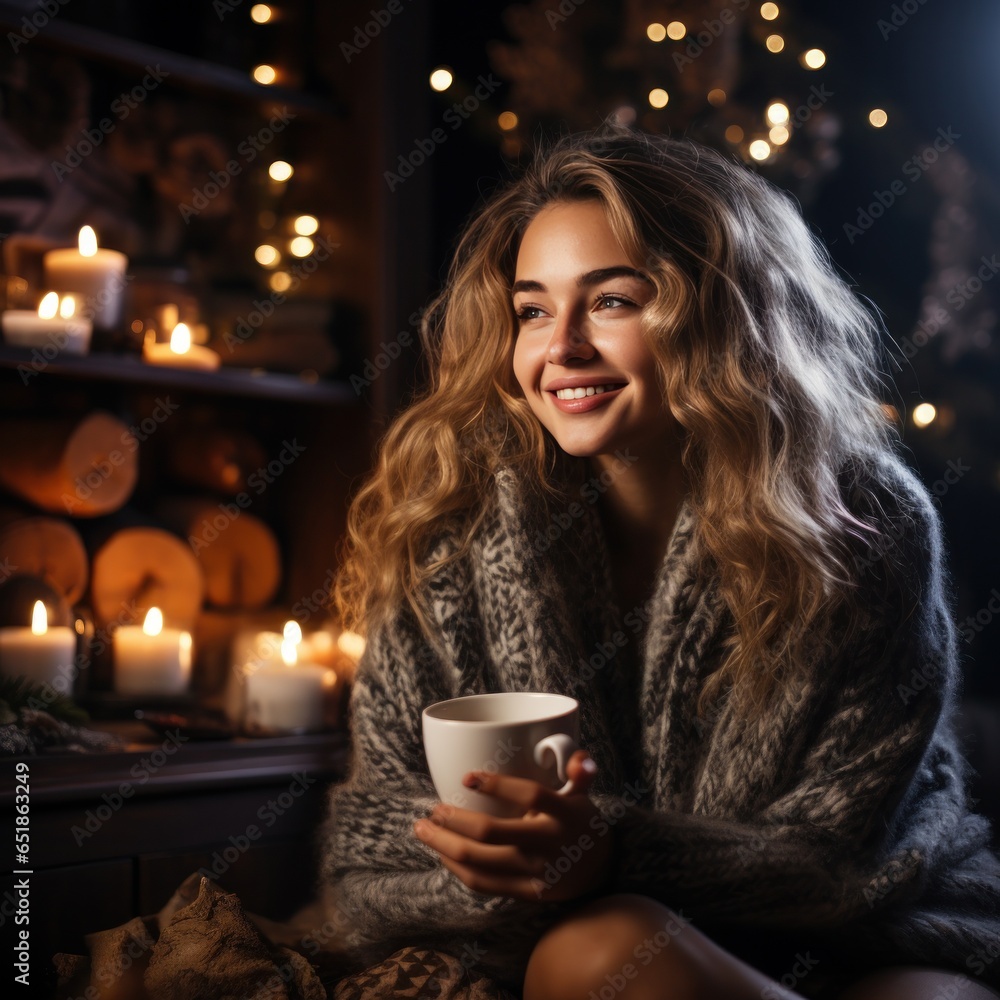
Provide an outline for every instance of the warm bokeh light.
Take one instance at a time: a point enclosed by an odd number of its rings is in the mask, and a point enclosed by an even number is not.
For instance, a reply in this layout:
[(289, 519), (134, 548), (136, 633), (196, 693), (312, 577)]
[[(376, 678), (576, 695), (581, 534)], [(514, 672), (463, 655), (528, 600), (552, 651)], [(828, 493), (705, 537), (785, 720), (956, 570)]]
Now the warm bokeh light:
[(785, 124), (789, 121), (790, 113), (788, 106), (782, 102), (777, 101), (772, 103), (767, 107), (765, 115), (767, 122), (771, 125), (780, 125)]
[(61, 318), (68, 319), (74, 316), (76, 309), (76, 302), (74, 296), (68, 295), (62, 297), (59, 303), (59, 314)]
[(648, 97), (649, 104), (653, 107), (659, 109), (665, 107), (669, 100), (669, 96), (666, 90), (659, 88), (655, 88), (649, 92)]
[(315, 216), (309, 215), (300, 215), (294, 220), (293, 227), (295, 234), (303, 236), (310, 236), (316, 233), (319, 227), (319, 221)]
[(748, 152), (752, 158), (758, 161), (766, 160), (771, 154), (771, 148), (768, 142), (759, 139), (751, 142), (748, 148)]
[(340, 651), (356, 661), (360, 659), (365, 650), (366, 643), (364, 637), (355, 632), (345, 631), (338, 636), (337, 645)]
[(250, 8), (250, 17), (256, 23), (261, 24), (268, 23), (273, 18), (273, 12), (270, 6), (263, 4), (256, 4)]
[(280, 255), (278, 251), (273, 245), (263, 244), (256, 248), (254, 255), (257, 262), (263, 266), (272, 266), (278, 262)]
[(777, 4), (770, 2), (762, 4), (760, 11), (761, 16), (766, 20), (774, 20), (778, 17), (780, 12)]
[(800, 58), (800, 64), (805, 68), (815, 70), (820, 68), (826, 64), (826, 55), (824, 51), (818, 48), (814, 48), (803, 52)]
[(774, 53), (780, 52), (784, 49), (785, 43), (783, 37), (777, 34), (773, 34), (768, 36), (765, 43), (768, 50)]
[(678, 41), (684, 38), (688, 32), (686, 26), (683, 22), (677, 21), (672, 21), (667, 25), (666, 30), (667, 36), (672, 40)]
[(444, 92), (450, 88), (454, 80), (452, 71), (446, 67), (439, 67), (431, 72), (429, 79), (430, 85), (432, 89), (438, 92)]
[(725, 132), (725, 138), (731, 143), (736, 144), (742, 141), (744, 137), (744, 131), (741, 126), (735, 124), (728, 126)]
[(37, 310), (39, 318), (47, 320), (52, 319), (57, 315), (59, 305), (59, 298), (58, 293), (53, 291), (45, 294), (40, 303)]
[(788, 128), (783, 125), (775, 125), (769, 131), (769, 139), (772, 144), (777, 145), (782, 145), (788, 142), (790, 135)]
[(877, 128), (881, 128), (887, 123), (888, 117), (886, 112), (882, 109), (876, 108), (869, 112), (868, 119), (871, 125)]
[(308, 257), (313, 251), (315, 247), (314, 241), (309, 236), (297, 236), (289, 242), (289, 249), (293, 256), (301, 258)]
[(290, 274), (284, 271), (276, 271), (270, 275), (269, 282), (269, 287), (276, 292), (282, 293), (288, 290), (291, 286), (292, 282), (292, 278)]
[(647, 37), (654, 42), (662, 42), (667, 36), (667, 30), (664, 25), (658, 22), (653, 22), (647, 26), (646, 31)]
[(170, 338), (170, 348), (172, 352), (179, 354), (186, 354), (190, 349), (192, 341), (190, 328), (184, 323), (177, 323), (173, 329)]
[(498, 125), (501, 130), (506, 131), (514, 130), (518, 124), (518, 117), (513, 111), (503, 111), (498, 117)]
[(707, 99), (709, 103), (716, 107), (722, 106), (725, 102), (727, 98), (726, 92), (720, 88), (714, 88), (707, 94)]
[(301, 627), (297, 621), (293, 620), (288, 620), (283, 627), (283, 639), (296, 645), (302, 643), (302, 632)]
[(253, 79), (258, 83), (265, 86), (273, 84), (277, 78), (277, 73), (273, 66), (266, 64), (262, 64), (255, 67), (252, 72)]
[(278, 182), (285, 182), (290, 179), (294, 171), (292, 166), (287, 161), (279, 160), (271, 163), (268, 170), (269, 176), (274, 180)]
[(915, 426), (922, 428), (926, 427), (934, 421), (937, 415), (937, 409), (933, 404), (924, 402), (917, 405), (912, 412), (912, 420)]

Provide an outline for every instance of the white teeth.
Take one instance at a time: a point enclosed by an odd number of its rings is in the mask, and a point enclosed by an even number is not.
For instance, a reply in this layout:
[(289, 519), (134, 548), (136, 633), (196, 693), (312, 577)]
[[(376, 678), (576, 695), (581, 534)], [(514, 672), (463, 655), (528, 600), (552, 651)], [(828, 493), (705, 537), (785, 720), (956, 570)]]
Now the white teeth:
[(613, 391), (621, 387), (620, 385), (600, 385), (596, 386), (591, 386), (560, 389), (555, 391), (557, 398), (565, 400), (582, 398), (603, 393), (607, 391)]

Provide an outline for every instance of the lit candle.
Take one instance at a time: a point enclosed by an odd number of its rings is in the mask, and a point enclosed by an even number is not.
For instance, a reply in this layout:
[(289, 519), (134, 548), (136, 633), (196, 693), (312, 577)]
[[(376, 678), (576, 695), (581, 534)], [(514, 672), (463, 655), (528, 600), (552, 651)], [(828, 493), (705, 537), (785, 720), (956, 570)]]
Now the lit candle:
[(114, 661), (114, 688), (121, 694), (161, 695), (181, 693), (186, 689), (190, 678), (192, 658), (192, 638), (189, 632), (164, 627), (160, 609), (152, 606), (147, 613), (142, 626), (121, 626), (113, 634)]
[(63, 292), (75, 293), (84, 300), (80, 310), (84, 313), (92, 315), (95, 326), (113, 330), (119, 322), (128, 260), (124, 253), (98, 247), (96, 234), (90, 226), (84, 226), (79, 233), (78, 248), (63, 248), (47, 251), (43, 260), (46, 287)]
[(37, 348), (47, 357), (54, 357), (60, 352), (71, 354), (87, 354), (92, 332), (92, 321), (75, 316), (76, 304), (74, 297), (67, 295), (60, 298), (57, 292), (49, 292), (43, 298), (36, 312), (28, 310), (10, 310), (3, 313), (2, 320), (3, 333), (5, 342), (13, 346)]
[(63, 694), (70, 694), (73, 679), (76, 636), (71, 628), (62, 626), (48, 627), (45, 604), (37, 600), (33, 607), (31, 627), (0, 628), (0, 663), (6, 676), (22, 676), (31, 682), (49, 686)]
[(299, 662), (297, 646), (301, 639), (301, 631), (297, 623), (292, 621), (286, 624), (281, 645), (281, 665), (269, 662), (254, 668), (249, 664), (244, 673), (244, 726), (248, 732), (259, 734), (295, 734), (319, 731), (323, 726), (324, 691), (334, 683), (336, 678), (334, 673), (315, 664)]
[(143, 347), (143, 356), (146, 363), (190, 368), (215, 369), (219, 367), (222, 359), (214, 350), (198, 345), (192, 344), (189, 326), (183, 323), (179, 323), (174, 326), (169, 343), (158, 343), (148, 334)]

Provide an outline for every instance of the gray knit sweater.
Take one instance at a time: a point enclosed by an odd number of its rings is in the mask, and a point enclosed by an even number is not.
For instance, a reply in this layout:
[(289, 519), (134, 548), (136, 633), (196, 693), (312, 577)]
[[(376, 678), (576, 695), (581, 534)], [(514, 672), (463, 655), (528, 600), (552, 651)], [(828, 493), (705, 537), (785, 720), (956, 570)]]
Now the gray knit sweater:
[[(701, 683), (719, 663), (732, 620), (698, 540), (696, 514), (688, 498), (681, 507), (649, 601), (638, 609), (616, 607), (601, 519), (584, 485), (575, 504), (543, 515), (508, 469), (497, 474), (494, 502), (468, 556), (439, 572), (430, 585), (436, 642), (426, 641), (408, 611), (399, 610), (391, 626), (371, 635), (351, 694), (352, 763), (348, 779), (332, 789), (323, 840), (323, 875), (350, 931), (343, 940), (367, 965), (407, 943), (434, 944), (519, 991), (530, 949), (544, 928), (577, 905), (482, 895), (467, 888), (411, 830), (437, 801), (422, 748), (420, 710), (434, 701), (489, 690), (566, 692), (581, 701), (581, 740), (601, 768), (591, 794), (616, 838), (615, 870), (609, 891), (640, 892), (656, 898), (735, 951), (810, 997), (867, 965), (907, 962), (945, 964), (1000, 989), (1000, 862), (989, 849), (990, 823), (968, 809), (966, 768), (952, 727), (960, 669), (940, 521), (929, 494), (901, 458), (887, 457), (843, 479), (843, 497), (854, 512), (880, 523), (887, 541), (857, 561), (868, 624), (851, 642), (819, 642), (805, 679), (780, 685), (764, 722), (747, 726), (721, 696), (705, 718), (696, 719), (695, 702)], [(444, 532), (435, 555), (455, 544)]]

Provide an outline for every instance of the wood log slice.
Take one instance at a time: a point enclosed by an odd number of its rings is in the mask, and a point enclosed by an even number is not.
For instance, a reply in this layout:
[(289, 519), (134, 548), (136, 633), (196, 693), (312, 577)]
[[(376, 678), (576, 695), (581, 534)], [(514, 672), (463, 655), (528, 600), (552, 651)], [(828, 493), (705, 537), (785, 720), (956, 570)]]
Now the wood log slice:
[(202, 605), (204, 586), (201, 566), (188, 545), (164, 529), (148, 527), (131, 527), (115, 532), (98, 550), (92, 560), (91, 598), (95, 618), (100, 625), (141, 623), (148, 608), (155, 606), (161, 609), (166, 626), (192, 630)]
[(229, 609), (258, 609), (266, 606), (274, 597), (281, 579), (281, 559), (279, 546), (273, 532), (263, 521), (231, 502), (221, 503), (211, 500), (180, 498), (159, 503), (156, 516), (185, 539), (201, 565), (205, 584), (206, 602), (213, 607)]
[(117, 510), (125, 503), (135, 487), (138, 473), (137, 444), (125, 425), (106, 411), (94, 411), (81, 419), (11, 419), (0, 424), (0, 485), (15, 495), (46, 511), (77, 517), (94, 517)]
[(12, 520), (0, 527), (0, 564), (4, 569), (17, 574), (28, 574), (43, 580), (62, 596), (69, 605), (75, 604), (83, 595), (88, 584), (89, 562), (82, 539), (74, 527), (65, 520), (43, 516), (29, 516)]

